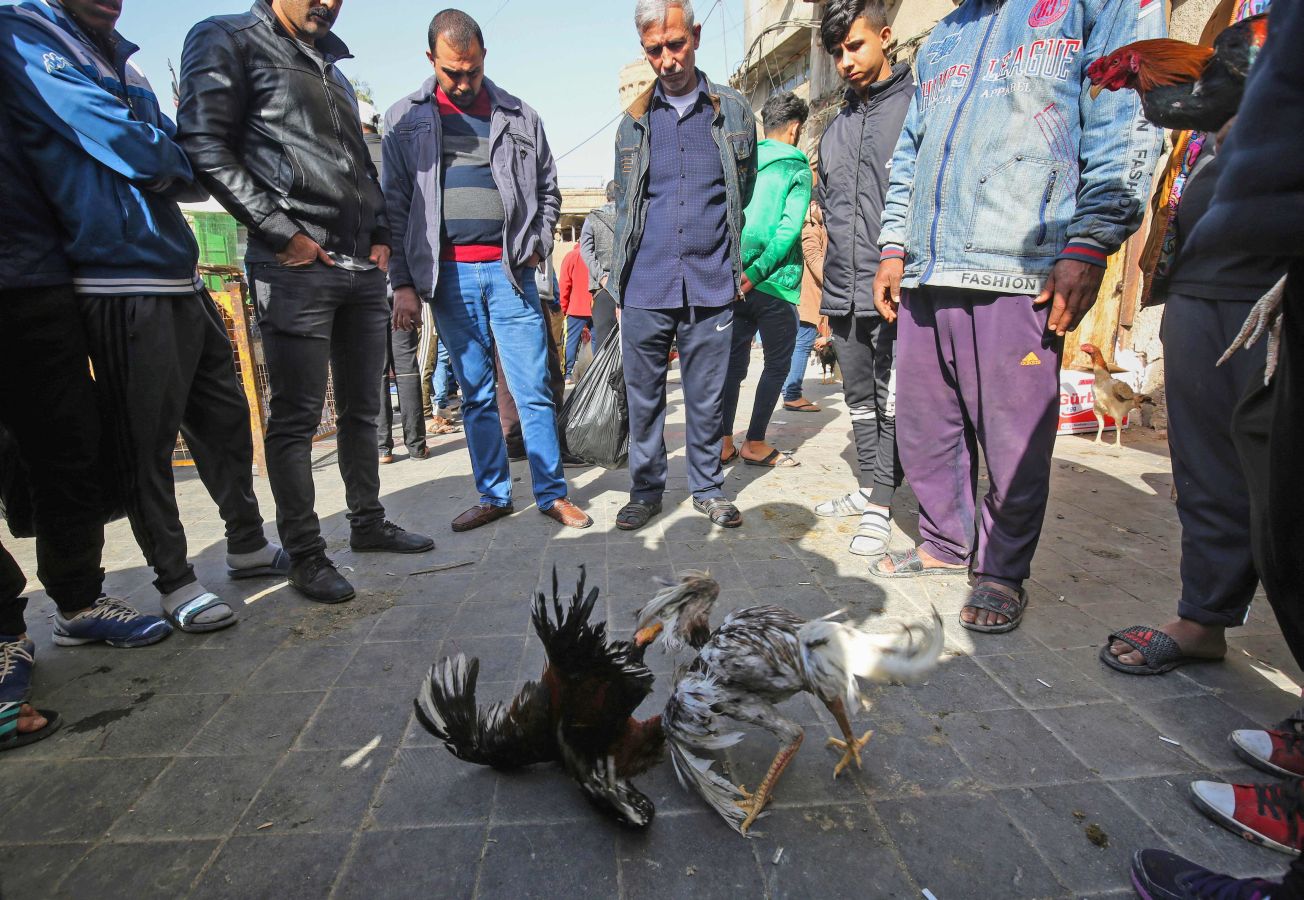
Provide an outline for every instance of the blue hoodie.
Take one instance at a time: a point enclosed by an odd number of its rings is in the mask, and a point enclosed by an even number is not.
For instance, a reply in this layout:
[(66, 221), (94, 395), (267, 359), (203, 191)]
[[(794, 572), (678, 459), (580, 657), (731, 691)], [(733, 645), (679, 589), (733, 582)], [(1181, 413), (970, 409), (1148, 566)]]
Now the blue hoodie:
[(138, 48), (115, 33), (113, 58), (108, 58), (68, 16), (59, 0), (29, 0), (18, 5), (0, 7), (0, 75), (6, 88), (3, 99), (43, 193), (51, 200), (60, 221), (65, 251), (74, 269), (74, 286), (79, 294), (115, 296), (189, 294), (202, 287), (196, 272), (198, 245), (175, 201), (203, 198), (185, 154), (173, 140), (175, 125), (163, 115), (147, 79), (128, 59)]
[(1127, 90), (1090, 97), (1084, 69), (1093, 60), (1135, 40), (1162, 37), (1166, 30), (1164, 0), (968, 0), (935, 27), (918, 57), (917, 88), (894, 154), (879, 239), (883, 258), (905, 258), (903, 287), (926, 285), (1037, 295), (1056, 260), (1072, 260), (1102, 266), (1140, 224), (1163, 134), (1143, 118), (1137, 93)]

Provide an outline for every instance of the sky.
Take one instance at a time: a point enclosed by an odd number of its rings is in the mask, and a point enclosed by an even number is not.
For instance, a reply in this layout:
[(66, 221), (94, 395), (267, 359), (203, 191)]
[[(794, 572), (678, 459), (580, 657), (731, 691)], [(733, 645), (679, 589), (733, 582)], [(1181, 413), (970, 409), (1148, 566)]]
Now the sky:
[[(621, 111), (617, 91), (619, 69), (641, 55), (633, 20), (633, 0), (463, 0), (457, 5), (476, 18), (484, 30), (487, 48), (486, 73), (493, 81), (534, 107), (541, 115), (554, 155), (562, 157), (609, 122), (599, 135), (558, 161), (562, 187), (600, 186), (612, 177), (615, 116)], [(348, 44), (355, 58), (339, 66), (348, 77), (368, 83), (380, 111), (417, 88), (432, 71), (426, 56), (428, 24), (433, 14), (456, 0), (435, 0), (431, 4), (409, 0), (345, 0), (334, 32)], [(170, 94), (169, 58), (177, 65), (186, 33), (201, 17), (247, 11), (253, 0), (124, 0), (119, 32), (142, 48), (134, 59), (163, 99)], [(743, 0), (695, 0), (696, 16), (704, 25), (698, 65), (714, 79), (725, 82), (743, 57)]]

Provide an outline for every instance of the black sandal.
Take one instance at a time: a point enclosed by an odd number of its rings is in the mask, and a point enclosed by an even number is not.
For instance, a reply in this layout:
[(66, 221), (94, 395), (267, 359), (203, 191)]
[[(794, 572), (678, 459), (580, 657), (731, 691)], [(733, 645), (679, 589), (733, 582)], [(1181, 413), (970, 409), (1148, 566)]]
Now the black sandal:
[(648, 501), (632, 500), (618, 512), (616, 519), (616, 526), (619, 530), (632, 531), (644, 527), (652, 517), (660, 513), (662, 509), (661, 503)]
[(706, 515), (713, 524), (726, 528), (736, 528), (741, 526), (743, 520), (740, 512), (734, 504), (722, 498), (713, 498), (703, 502), (694, 497), (693, 504), (694, 509)]
[(12, 703), (0, 703), (0, 751), (15, 749), (43, 740), (58, 731), (62, 724), (62, 720), (59, 714), (51, 710), (34, 709), (38, 714), (47, 719), (47, 724), (42, 728), (34, 732), (22, 733), (18, 731), (18, 721), (23, 704), (16, 702)]
[(1028, 604), (1028, 594), (1021, 587), (1017, 597), (1012, 597), (981, 582), (971, 592), (963, 607), (992, 612), (1007, 617), (1008, 622), (998, 625), (982, 625), (966, 622), (961, 617), (960, 624), (966, 629), (980, 633), (997, 634), (1006, 633), (1018, 628)]
[[(1137, 625), (1110, 634), (1106, 643), (1101, 649), (1099, 655), (1101, 661), (1114, 670), (1134, 675), (1156, 675), (1163, 674), (1179, 666), (1192, 663), (1221, 661), (1222, 657), (1196, 657), (1185, 654), (1173, 638), (1161, 630), (1150, 626)], [(1116, 641), (1121, 642), (1141, 653), (1144, 662), (1139, 665), (1130, 665), (1122, 662), (1110, 652), (1110, 646)]]

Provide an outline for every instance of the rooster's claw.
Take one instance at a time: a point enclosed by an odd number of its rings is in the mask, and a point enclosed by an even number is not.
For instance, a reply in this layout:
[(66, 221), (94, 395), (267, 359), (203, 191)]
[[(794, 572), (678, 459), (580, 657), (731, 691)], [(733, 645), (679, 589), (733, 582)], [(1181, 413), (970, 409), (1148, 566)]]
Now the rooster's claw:
[(868, 742), (872, 736), (873, 730), (865, 732), (863, 736), (850, 742), (829, 736), (827, 742), (828, 746), (843, 750), (844, 754), (840, 760), (835, 766), (834, 775), (835, 780), (853, 761), (857, 769), (861, 769), (861, 750)]

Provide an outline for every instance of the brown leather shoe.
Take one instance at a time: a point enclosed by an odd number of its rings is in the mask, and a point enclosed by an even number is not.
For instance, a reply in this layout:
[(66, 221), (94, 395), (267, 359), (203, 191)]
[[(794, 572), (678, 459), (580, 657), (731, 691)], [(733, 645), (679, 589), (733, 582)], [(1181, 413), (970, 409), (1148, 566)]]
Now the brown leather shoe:
[(592, 518), (585, 513), (577, 506), (566, 498), (562, 498), (555, 501), (549, 509), (539, 511), (544, 515), (567, 527), (582, 529), (590, 527), (593, 523)]
[(463, 532), (475, 529), (510, 515), (514, 512), (514, 508), (510, 505), (503, 507), (488, 505), (478, 505), (469, 509), (454, 519), (451, 525), (453, 532)]

